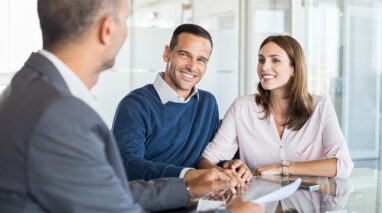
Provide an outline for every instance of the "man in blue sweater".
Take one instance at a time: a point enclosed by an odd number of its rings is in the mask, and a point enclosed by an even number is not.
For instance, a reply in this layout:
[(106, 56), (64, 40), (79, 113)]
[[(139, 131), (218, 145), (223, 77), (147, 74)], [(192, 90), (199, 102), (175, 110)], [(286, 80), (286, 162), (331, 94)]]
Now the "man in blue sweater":
[(165, 72), (158, 73), (155, 82), (130, 92), (119, 104), (114, 120), (113, 131), (117, 140), (124, 164), (129, 180), (141, 179), (148, 180), (164, 177), (178, 177), (190, 179), (204, 172), (200, 170), (193, 170), (197, 165), (208, 142), (212, 140), (219, 126), (219, 117), (218, 108), (215, 98), (211, 93), (196, 88), (196, 84), (200, 81), (206, 71), (213, 44), (210, 34), (200, 26), (192, 24), (184, 24), (177, 27), (173, 33), (170, 44), (165, 47), (163, 59), (167, 64)]

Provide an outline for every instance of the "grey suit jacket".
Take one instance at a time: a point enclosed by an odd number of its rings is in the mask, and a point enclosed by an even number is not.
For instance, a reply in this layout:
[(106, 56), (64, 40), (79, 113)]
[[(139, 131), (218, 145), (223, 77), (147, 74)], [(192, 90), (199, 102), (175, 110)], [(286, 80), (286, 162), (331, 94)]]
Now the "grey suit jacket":
[(119, 152), (112, 134), (96, 112), (82, 101), (72, 96), (66, 84), (53, 64), (40, 54), (33, 53), (23, 67), (15, 76), (10, 85), (5, 91), (0, 99), (0, 212), (132, 212), (153, 211), (180, 207), (187, 205), (189, 197), (184, 181), (180, 179), (160, 179), (148, 182), (142, 181), (135, 181), (128, 183), (121, 161)]

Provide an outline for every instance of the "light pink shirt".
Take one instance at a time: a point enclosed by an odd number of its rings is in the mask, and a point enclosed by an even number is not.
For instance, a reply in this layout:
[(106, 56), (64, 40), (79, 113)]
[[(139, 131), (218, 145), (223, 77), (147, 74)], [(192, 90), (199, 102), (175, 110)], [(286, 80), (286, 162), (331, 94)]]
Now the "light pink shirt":
[(209, 160), (215, 164), (222, 160), (231, 160), (240, 146), (240, 157), (252, 171), (255, 167), (278, 163), (285, 159), (294, 162), (308, 161), (324, 159), (337, 158), (337, 177), (348, 177), (352, 171), (353, 163), (351, 159), (346, 141), (341, 131), (334, 108), (329, 99), (321, 96), (313, 96), (314, 111), (311, 117), (300, 130), (296, 131), (285, 129), (281, 139), (276, 128), (273, 115), (270, 115), (269, 119), (259, 119), (265, 116), (262, 107), (256, 104), (254, 94), (237, 98), (226, 113), (221, 126), (214, 138), (204, 150), (203, 157)]

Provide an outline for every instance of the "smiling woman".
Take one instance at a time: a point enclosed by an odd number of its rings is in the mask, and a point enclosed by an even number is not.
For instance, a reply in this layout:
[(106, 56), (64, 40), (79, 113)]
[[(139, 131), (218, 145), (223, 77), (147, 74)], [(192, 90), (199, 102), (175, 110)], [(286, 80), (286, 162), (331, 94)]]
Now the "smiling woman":
[(199, 168), (208, 168), (221, 161), (232, 159), (239, 146), (241, 161), (233, 160), (225, 163), (224, 168), (238, 169), (239, 176), (246, 177), (247, 166), (257, 175), (279, 174), (286, 175), (292, 174), (297, 175), (336, 177), (348, 177), (352, 171), (353, 163), (350, 157), (346, 141), (341, 132), (333, 105), (328, 98), (309, 94), (307, 90), (307, 83), (306, 64), (303, 51), (299, 43), (290, 36), (270, 36), (260, 44), (258, 69), (257, 70), (260, 81), (258, 85), (258, 94), (249, 95), (237, 98), (226, 114), (218, 132), (203, 153), (203, 158), (199, 164)]

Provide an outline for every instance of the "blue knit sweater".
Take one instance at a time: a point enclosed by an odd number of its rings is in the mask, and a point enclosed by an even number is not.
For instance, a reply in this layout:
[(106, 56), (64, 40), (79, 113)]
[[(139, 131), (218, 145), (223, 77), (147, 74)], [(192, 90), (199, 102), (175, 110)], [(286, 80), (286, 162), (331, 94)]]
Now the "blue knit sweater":
[(196, 167), (206, 146), (213, 138), (219, 126), (218, 108), (215, 98), (211, 93), (199, 89), (199, 100), (194, 96), (186, 103), (179, 103), (169, 102), (163, 105), (157, 93), (152, 84), (149, 84), (130, 93), (120, 102), (115, 115), (113, 126), (113, 131), (117, 140), (123, 161), (129, 180), (141, 179), (148, 180), (163, 177), (179, 177), (181, 170), (185, 167)]

